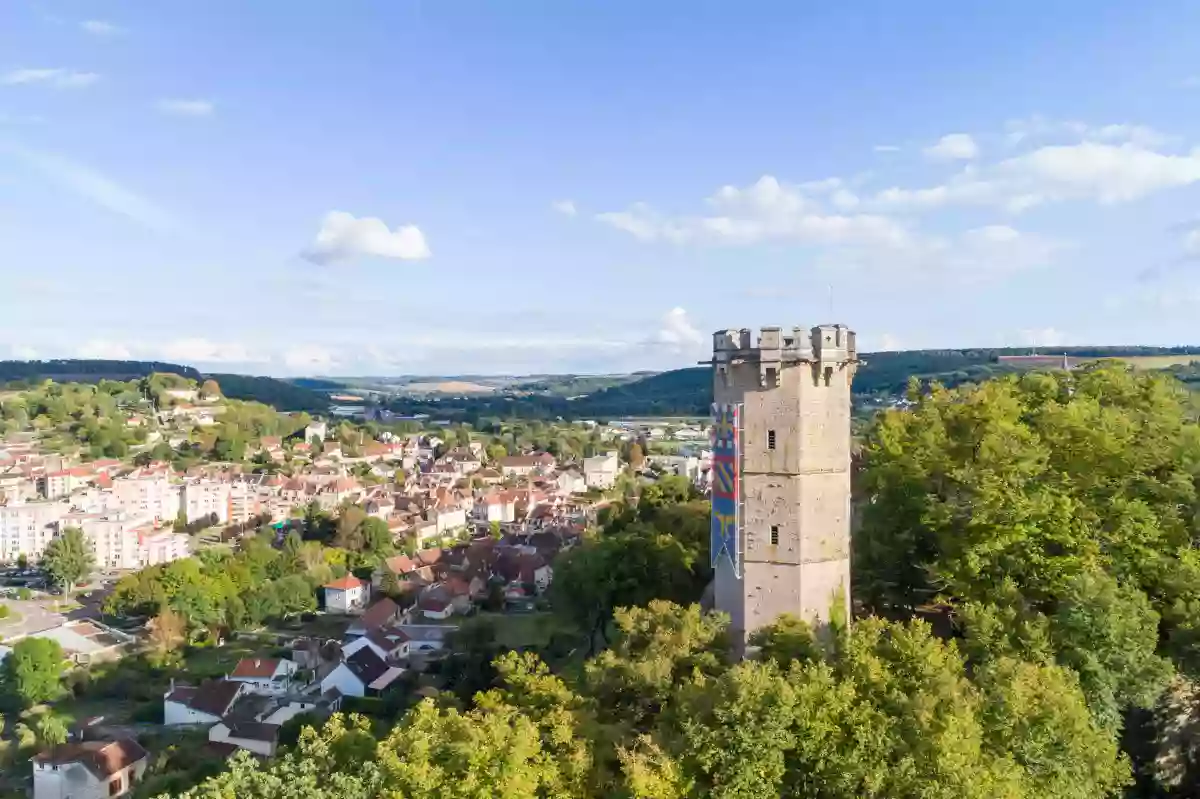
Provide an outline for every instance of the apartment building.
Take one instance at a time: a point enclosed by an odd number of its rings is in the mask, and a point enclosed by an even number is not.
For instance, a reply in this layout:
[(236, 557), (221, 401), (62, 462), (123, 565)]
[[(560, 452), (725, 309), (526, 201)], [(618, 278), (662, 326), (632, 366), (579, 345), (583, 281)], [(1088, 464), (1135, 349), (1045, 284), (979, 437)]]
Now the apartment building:
[(67, 502), (60, 501), (40, 501), (0, 506), (0, 562), (15, 562), (22, 554), (33, 561), (39, 558), (45, 547), (58, 531), (61, 518), (71, 510)]
[(171, 482), (167, 470), (151, 470), (147, 469), (134, 472), (127, 476), (117, 478), (113, 480), (112, 492), (122, 507), (132, 515), (149, 517), (161, 521), (173, 521), (179, 513), (181, 494), (178, 485)]
[(186, 513), (189, 522), (208, 516), (215, 516), (219, 523), (225, 524), (229, 523), (230, 513), (231, 483), (220, 480), (200, 479), (187, 482), (183, 485), (180, 497), (181, 506)]

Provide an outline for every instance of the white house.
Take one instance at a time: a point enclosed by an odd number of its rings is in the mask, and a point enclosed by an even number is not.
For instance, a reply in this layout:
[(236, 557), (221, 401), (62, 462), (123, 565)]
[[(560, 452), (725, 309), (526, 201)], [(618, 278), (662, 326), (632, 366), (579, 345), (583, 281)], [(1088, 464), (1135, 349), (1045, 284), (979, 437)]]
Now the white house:
[(323, 442), (327, 435), (327, 423), (319, 420), (314, 420), (306, 426), (304, 436), (305, 442), (311, 442), (314, 437)]
[(393, 663), (407, 657), (409, 640), (405, 634), (391, 627), (385, 627), (373, 631), (345, 645), (342, 649), (343, 656), (348, 658), (364, 648), (369, 648), (382, 660), (388, 663)]
[(209, 743), (221, 743), (235, 746), (265, 757), (274, 756), (277, 747), (280, 725), (255, 721), (236, 721), (231, 719), (219, 723), (210, 728), (208, 735)]
[(195, 725), (212, 725), (220, 722), (246, 688), (243, 682), (220, 680), (206, 682), (199, 686), (176, 686), (172, 684), (171, 688), (164, 696), (164, 726)]
[(587, 490), (588, 486), (586, 478), (578, 468), (574, 467), (570, 467), (559, 472), (557, 476), (556, 482), (559, 494), (568, 495), (579, 493), (583, 493)]
[(320, 682), (321, 693), (324, 694), (335, 688), (344, 696), (362, 697), (383, 691), (404, 673), (404, 669), (389, 665), (368, 646), (363, 646), (344, 660)]
[(510, 492), (486, 493), (476, 501), (473, 511), (475, 519), (482, 522), (491, 522), (510, 523), (516, 521), (516, 496)]
[(361, 612), (365, 606), (368, 598), (368, 591), (367, 584), (351, 574), (323, 586), (325, 601), (326, 612), (349, 614)]
[(227, 676), (227, 680), (244, 684), (248, 693), (269, 696), (279, 696), (287, 693), (291, 686), (292, 679), (298, 668), (296, 662), (286, 659), (249, 658), (240, 660), (234, 670)]
[(584, 459), (583, 464), (584, 477), (587, 487), (591, 488), (606, 489), (612, 487), (615, 483), (620, 470), (620, 464), (617, 451), (610, 451), (602, 455)]
[(61, 745), (35, 755), (32, 759), (34, 799), (103, 799), (130, 795), (134, 786), (144, 775), (150, 758), (145, 749), (131, 738), (111, 741), (85, 741)]
[(407, 639), (408, 645), (400, 657), (407, 657), (413, 654), (427, 654), (441, 651), (445, 648), (447, 640), (457, 627), (450, 625), (421, 625), (408, 624), (396, 626), (395, 631)]

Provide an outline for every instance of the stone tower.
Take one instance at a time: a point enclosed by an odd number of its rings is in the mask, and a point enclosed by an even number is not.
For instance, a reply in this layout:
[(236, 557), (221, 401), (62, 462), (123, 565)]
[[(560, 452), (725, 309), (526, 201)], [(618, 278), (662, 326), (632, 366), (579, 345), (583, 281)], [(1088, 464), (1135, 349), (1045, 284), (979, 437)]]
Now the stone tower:
[(714, 420), (712, 559), (715, 572), (715, 608), (730, 615), (735, 641), (742, 647), (750, 634), (786, 612), (818, 624), (829, 621), (833, 603), (841, 603), (848, 616), (850, 596), (851, 440), (850, 428), (851, 382), (857, 365), (855, 333), (840, 324), (805, 328), (762, 327), (756, 347), (749, 329), (715, 332), (713, 358)]

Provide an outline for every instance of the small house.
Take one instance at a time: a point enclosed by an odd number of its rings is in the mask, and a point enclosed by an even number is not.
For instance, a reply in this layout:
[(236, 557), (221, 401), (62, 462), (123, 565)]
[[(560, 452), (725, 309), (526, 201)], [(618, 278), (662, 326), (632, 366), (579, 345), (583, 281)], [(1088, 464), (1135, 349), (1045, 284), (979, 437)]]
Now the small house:
[(348, 575), (323, 586), (326, 610), (331, 613), (356, 614), (362, 611), (366, 604), (368, 597), (367, 585), (363, 581), (352, 575)]

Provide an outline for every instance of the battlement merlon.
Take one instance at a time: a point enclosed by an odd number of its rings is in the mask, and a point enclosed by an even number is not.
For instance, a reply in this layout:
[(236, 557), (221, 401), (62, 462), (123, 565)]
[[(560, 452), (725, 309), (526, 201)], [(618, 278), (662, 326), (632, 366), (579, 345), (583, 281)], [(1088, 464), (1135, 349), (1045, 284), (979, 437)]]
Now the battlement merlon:
[(809, 329), (798, 327), (787, 329), (775, 326), (761, 328), (756, 347), (752, 339), (752, 331), (746, 328), (721, 330), (714, 333), (713, 359), (699, 362), (706, 365), (728, 364), (734, 362), (758, 362), (768, 366), (777, 363), (800, 363), (840, 365), (857, 361), (856, 334), (845, 325), (820, 325)]

